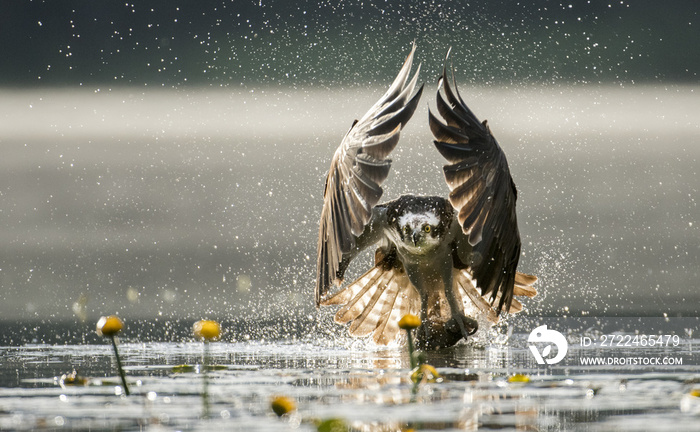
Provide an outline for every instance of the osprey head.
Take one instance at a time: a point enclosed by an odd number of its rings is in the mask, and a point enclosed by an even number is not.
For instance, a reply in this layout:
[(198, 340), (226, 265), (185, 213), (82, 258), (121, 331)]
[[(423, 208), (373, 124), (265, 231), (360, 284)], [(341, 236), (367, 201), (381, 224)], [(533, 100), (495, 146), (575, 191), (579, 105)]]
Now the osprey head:
[(408, 249), (417, 252), (427, 252), (440, 245), (449, 228), (452, 218), (452, 207), (445, 199), (438, 197), (419, 197), (406, 195), (387, 205), (387, 214), (390, 226), (394, 229), (395, 240)]

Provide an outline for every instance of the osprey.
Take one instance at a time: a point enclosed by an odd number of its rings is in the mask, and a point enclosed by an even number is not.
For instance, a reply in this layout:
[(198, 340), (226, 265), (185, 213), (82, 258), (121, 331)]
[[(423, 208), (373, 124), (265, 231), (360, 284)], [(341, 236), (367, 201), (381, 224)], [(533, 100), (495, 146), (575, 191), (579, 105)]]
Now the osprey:
[[(389, 344), (399, 335), (398, 321), (406, 314), (420, 315), (422, 323), (416, 340), (425, 348), (448, 347), (473, 334), (478, 328), (478, 315), (484, 315), (494, 323), (502, 311), (517, 312), (523, 308), (514, 295), (534, 296), (537, 292), (531, 287), (537, 278), (516, 271), (521, 249), (515, 206), (517, 191), (510, 174), (506, 158), (485, 121), (481, 123), (463, 101), (455, 85), (448, 82), (445, 65), (438, 87), (436, 105), (442, 121), (429, 111), (429, 123), (436, 148), (448, 162), (443, 171), (450, 192), (448, 197), (404, 195), (395, 200), (378, 204), (383, 192), (381, 185), (390, 173), (391, 160), (387, 158), (399, 141), (400, 132), (412, 116), (422, 95), (423, 85), (412, 97), (420, 68), (409, 81), (415, 46), (388, 90), (361, 119), (354, 122), (334, 154), (326, 181), (319, 230), (317, 265), (316, 305), (342, 305), (334, 317), (337, 323), (351, 323), (349, 333), (357, 337), (372, 335), (377, 344)], [(337, 293), (330, 294), (331, 285), (341, 285), (348, 265), (360, 252), (376, 244), (374, 267)]]

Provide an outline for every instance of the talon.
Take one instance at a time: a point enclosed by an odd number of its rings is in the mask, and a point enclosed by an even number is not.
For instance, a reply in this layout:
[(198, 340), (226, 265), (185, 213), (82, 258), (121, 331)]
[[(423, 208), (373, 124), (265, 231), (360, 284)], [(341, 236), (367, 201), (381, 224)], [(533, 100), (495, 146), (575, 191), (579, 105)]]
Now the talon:
[(446, 324), (446, 328), (451, 332), (464, 335), (465, 339), (469, 336), (471, 336), (477, 332), (478, 328), (478, 322), (472, 318), (466, 316), (460, 313), (458, 316), (450, 319)]

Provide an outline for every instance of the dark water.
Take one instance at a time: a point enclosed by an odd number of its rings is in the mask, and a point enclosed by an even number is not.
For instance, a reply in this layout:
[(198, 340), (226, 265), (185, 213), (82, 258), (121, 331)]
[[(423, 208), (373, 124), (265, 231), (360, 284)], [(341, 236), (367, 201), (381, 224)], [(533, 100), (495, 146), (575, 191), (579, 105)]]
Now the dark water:
[[(353, 430), (441, 430), (514, 429), (558, 431), (581, 430), (697, 430), (700, 406), (700, 341), (692, 336), (699, 328), (696, 320), (674, 320), (622, 319), (589, 321), (547, 321), (548, 326), (562, 330), (569, 344), (564, 362), (539, 366), (529, 350), (528, 334), (505, 328), (482, 333), (471, 343), (427, 354), (427, 361), (441, 373), (443, 382), (414, 385), (410, 380), (410, 367), (404, 347), (383, 348), (345, 337), (322, 325), (288, 328), (291, 333), (283, 339), (246, 339), (245, 327), (226, 328), (222, 342), (210, 343), (210, 364), (217, 366), (208, 373), (209, 417), (203, 415), (203, 344), (187, 338), (188, 323), (171, 323), (168, 327), (178, 341), (162, 342), (164, 334), (153, 331), (140, 342), (133, 322), (119, 347), (133, 395), (123, 396), (110, 345), (88, 334), (85, 343), (56, 344), (30, 343), (0, 347), (0, 430), (315, 430), (319, 420), (340, 419)], [(611, 330), (647, 326), (678, 336), (678, 343), (657, 333), (649, 336), (661, 341), (653, 346), (630, 343), (617, 346), (601, 345), (606, 335), (632, 341), (639, 333)], [(279, 420), (270, 410), (270, 399), (281, 394), (294, 400), (298, 409), (291, 415)], [(583, 359), (612, 358), (638, 360), (622, 365), (585, 365)], [(61, 376), (75, 370), (89, 381), (84, 385), (66, 385)], [(512, 382), (515, 373), (528, 376), (529, 382)], [(65, 334), (66, 327), (56, 325), (52, 331)], [(592, 345), (582, 346), (582, 337), (594, 341)], [(657, 359), (676, 364), (652, 364)], [(535, 324), (520, 321), (521, 327)]]

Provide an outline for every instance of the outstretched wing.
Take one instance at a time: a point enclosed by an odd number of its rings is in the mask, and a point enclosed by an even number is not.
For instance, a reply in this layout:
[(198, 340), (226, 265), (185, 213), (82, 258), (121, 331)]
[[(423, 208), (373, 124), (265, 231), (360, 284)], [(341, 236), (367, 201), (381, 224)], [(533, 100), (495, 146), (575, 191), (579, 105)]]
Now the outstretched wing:
[(321, 214), (318, 243), (316, 301), (317, 307), (333, 283), (342, 280), (342, 270), (340, 266), (343, 256), (355, 248), (357, 238), (364, 230), (372, 215), (372, 210), (379, 200), (383, 192), (381, 185), (389, 174), (391, 162), (387, 157), (398, 143), (400, 131), (412, 116), (420, 98), (423, 87), (411, 98), (418, 76), (418, 70), (410, 81), (408, 79), (415, 50), (415, 44), (398, 75), (388, 90), (360, 120), (356, 120), (335, 152), (326, 181), (323, 208)]
[[(430, 112), (429, 119), (430, 128), (435, 138), (434, 145), (449, 163), (444, 166), (445, 179), (450, 189), (449, 200), (458, 214), (458, 220), (466, 237), (457, 241), (457, 247), (472, 254), (463, 262), (470, 267), (482, 295), (490, 294), (492, 303), (497, 303), (497, 311), (511, 309), (517, 264), (520, 256), (521, 244), (515, 208), (517, 191), (509, 171), (506, 157), (491, 133), (486, 121), (480, 122), (460, 97), (452, 76), (453, 89), (448, 79), (445, 65), (437, 94), (437, 109), (444, 120), (444, 124)], [(445, 98), (441, 94), (442, 87)]]

